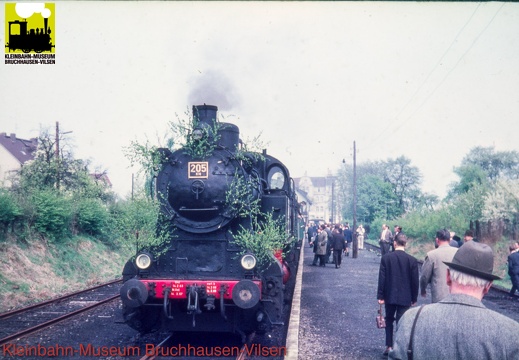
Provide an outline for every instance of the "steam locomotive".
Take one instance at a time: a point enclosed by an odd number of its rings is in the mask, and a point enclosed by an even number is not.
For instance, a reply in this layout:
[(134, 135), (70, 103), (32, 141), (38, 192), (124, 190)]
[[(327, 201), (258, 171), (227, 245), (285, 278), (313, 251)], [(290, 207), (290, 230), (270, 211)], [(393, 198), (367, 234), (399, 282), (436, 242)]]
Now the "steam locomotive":
[[(285, 290), (287, 282), (296, 271), (301, 243), (298, 238), (299, 208), (293, 180), (284, 164), (263, 150), (262, 154), (244, 150), (239, 137), (239, 129), (235, 124), (217, 122), (217, 106), (205, 105), (193, 106), (193, 128), (190, 135), (192, 148), (199, 142), (209, 146), (210, 151), (202, 155), (194, 155), (185, 147), (175, 151), (159, 149), (161, 162), (155, 185), (157, 197), (161, 203), (159, 227), (167, 229), (168, 241), (158, 256), (144, 248), (125, 264), (123, 275), (124, 282), (120, 291), (124, 320), (131, 327), (143, 333), (155, 330), (215, 332), (234, 332), (245, 336), (253, 332), (268, 332), (273, 325), (283, 325), (283, 307), (291, 295)], [(247, 231), (253, 237), (261, 231), (255, 225), (270, 217), (282, 226), (283, 245), (269, 253), (267, 261), (261, 261), (252, 249), (237, 240), (237, 233)], [(235, 206), (246, 207), (253, 203), (262, 211), (240, 213)], [(249, 191), (236, 191), (238, 183), (244, 185)]]

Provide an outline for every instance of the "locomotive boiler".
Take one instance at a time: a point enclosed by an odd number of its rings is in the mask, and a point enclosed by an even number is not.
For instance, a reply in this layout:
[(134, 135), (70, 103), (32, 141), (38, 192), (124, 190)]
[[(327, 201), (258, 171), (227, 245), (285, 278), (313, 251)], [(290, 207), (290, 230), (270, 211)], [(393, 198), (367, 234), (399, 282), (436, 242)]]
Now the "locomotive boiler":
[[(238, 127), (233, 124), (217, 122), (217, 106), (202, 105), (193, 107), (193, 128), (189, 135), (190, 145), (174, 151), (159, 148), (160, 164), (155, 187), (161, 206), (158, 227), (167, 229), (168, 239), (161, 249), (140, 249), (134, 258), (127, 262), (123, 271), (124, 282), (120, 292), (123, 305), (123, 318), (128, 325), (142, 333), (155, 330), (235, 332), (244, 336), (253, 332), (266, 332), (274, 325), (282, 324), (284, 303), (291, 297), (285, 290), (285, 285), (296, 269), (300, 245), (298, 237), (299, 208), (293, 181), (286, 166), (264, 150), (260, 153), (245, 151), (241, 144)], [(282, 226), (283, 243), (267, 255), (267, 261), (260, 261), (257, 248), (237, 241), (237, 233), (249, 232), (252, 239), (262, 231), (256, 226), (267, 219), (272, 219)], [(201, 145), (205, 146), (206, 152), (192, 152)], [(256, 211), (239, 211), (250, 208), (254, 204)]]

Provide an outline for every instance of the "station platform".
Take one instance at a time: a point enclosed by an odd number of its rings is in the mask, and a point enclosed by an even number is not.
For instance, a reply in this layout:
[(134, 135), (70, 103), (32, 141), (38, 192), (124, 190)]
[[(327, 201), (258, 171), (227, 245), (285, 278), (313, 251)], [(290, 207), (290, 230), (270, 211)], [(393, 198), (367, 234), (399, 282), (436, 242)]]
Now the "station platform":
[[(349, 257), (343, 256), (341, 268), (336, 269), (334, 264), (328, 264), (324, 267), (311, 266), (314, 255), (311, 247), (305, 242), (297, 276), (286, 343), (287, 351), (285, 359), (290, 360), (325, 359), (357, 360), (368, 359), (382, 359), (385, 346), (385, 329), (377, 329), (375, 319), (379, 306), (376, 297), (378, 281), (378, 273), (381, 259), (379, 251), (374, 249), (359, 250), (357, 258), (352, 258), (351, 248)], [(418, 305), (431, 302), (430, 295), (424, 298), (418, 295)]]

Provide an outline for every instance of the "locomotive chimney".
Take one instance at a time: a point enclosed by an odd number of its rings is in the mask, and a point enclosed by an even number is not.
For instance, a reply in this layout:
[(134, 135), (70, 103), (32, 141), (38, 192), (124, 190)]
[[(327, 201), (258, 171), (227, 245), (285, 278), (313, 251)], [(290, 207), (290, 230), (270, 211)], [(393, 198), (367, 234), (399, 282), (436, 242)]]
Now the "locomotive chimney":
[(49, 19), (45, 17), (44, 20), (44, 33), (47, 34), (48, 20)]
[[(216, 122), (217, 118), (217, 106), (209, 105), (193, 105), (193, 116), (197, 127), (203, 128), (207, 127), (212, 128)], [(239, 145), (239, 129), (236, 125), (228, 123), (221, 123), (218, 132), (219, 137), (218, 144), (219, 146), (236, 151)]]
[(216, 115), (218, 110), (217, 106), (209, 105), (193, 105), (193, 115), (196, 124), (197, 122), (202, 128), (206, 124), (212, 127), (216, 121)]

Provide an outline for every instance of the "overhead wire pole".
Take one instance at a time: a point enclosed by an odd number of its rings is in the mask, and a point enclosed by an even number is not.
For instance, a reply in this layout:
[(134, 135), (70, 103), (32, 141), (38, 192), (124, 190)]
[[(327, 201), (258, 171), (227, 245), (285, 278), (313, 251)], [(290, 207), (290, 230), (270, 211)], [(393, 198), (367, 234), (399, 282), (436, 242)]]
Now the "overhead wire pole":
[(60, 172), (59, 153), (59, 123), (60, 122), (56, 121), (56, 127), (55, 142), (55, 146), (56, 166), (56, 187), (59, 192), (60, 189)]
[(356, 210), (357, 200), (356, 177), (356, 143), (354, 140), (353, 145), (353, 252), (352, 257), (357, 259), (358, 255), (358, 242), (356, 230), (357, 229), (356, 224)]
[(332, 178), (331, 201), (331, 223), (334, 224), (335, 224), (336, 220), (335, 219), (335, 204), (334, 200), (335, 196), (334, 191), (335, 180)]
[(72, 133), (72, 131), (68, 131), (66, 132), (60, 133), (59, 124), (58, 120), (57, 122), (56, 120), (56, 127), (55, 142), (55, 146), (56, 168), (56, 188), (59, 192), (60, 188), (60, 176), (61, 178), (60, 169), (61, 165), (60, 164), (60, 136), (63, 135)]

